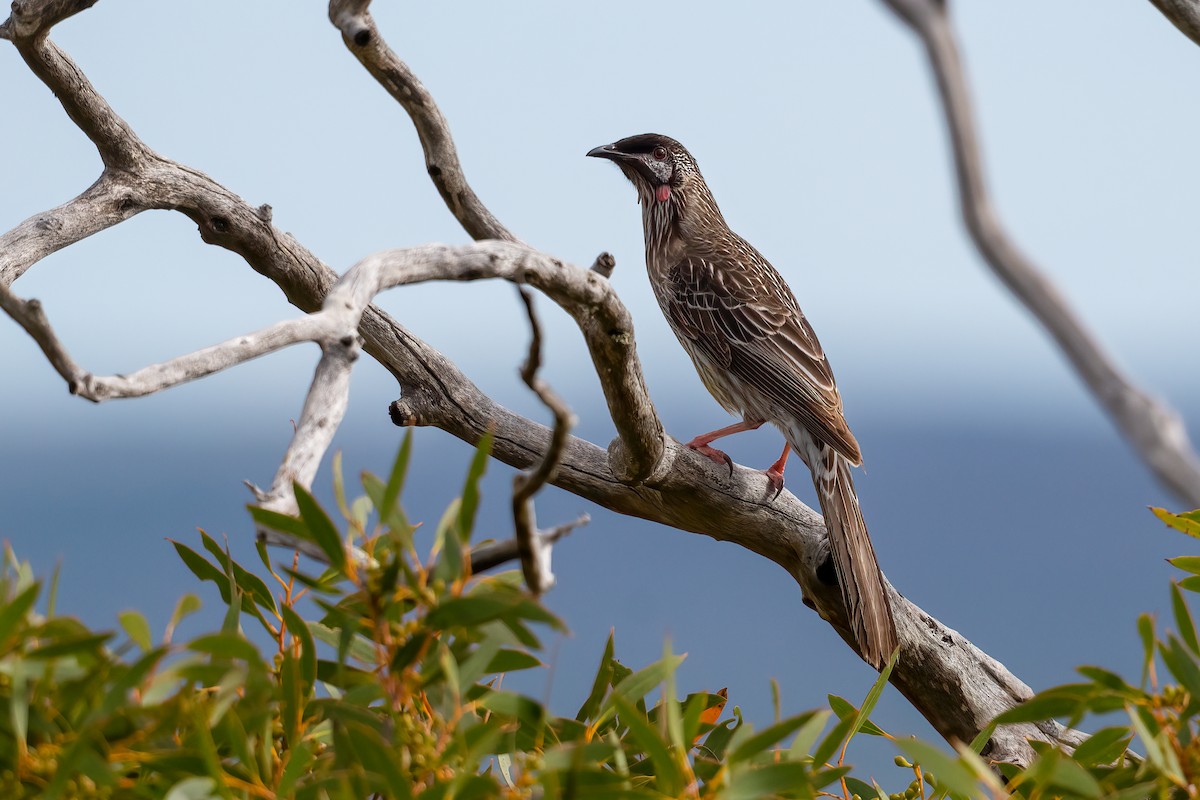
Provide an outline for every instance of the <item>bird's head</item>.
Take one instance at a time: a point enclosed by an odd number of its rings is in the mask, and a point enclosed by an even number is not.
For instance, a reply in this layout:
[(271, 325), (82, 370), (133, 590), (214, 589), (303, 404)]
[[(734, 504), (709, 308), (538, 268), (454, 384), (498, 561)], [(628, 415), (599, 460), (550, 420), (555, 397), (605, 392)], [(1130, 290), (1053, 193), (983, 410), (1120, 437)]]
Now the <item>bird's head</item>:
[(640, 134), (594, 148), (586, 156), (608, 159), (616, 163), (636, 188), (643, 203), (666, 203), (680, 193), (687, 194), (694, 184), (704, 184), (692, 155), (677, 140), (658, 134)]

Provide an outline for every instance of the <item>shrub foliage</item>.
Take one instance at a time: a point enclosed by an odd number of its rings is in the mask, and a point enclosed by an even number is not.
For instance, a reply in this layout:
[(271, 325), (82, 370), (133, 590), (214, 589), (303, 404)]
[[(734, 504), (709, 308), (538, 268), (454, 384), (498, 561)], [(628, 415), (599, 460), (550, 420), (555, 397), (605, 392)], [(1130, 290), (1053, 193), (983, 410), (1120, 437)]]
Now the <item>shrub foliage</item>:
[[(1091, 715), (1121, 712), (1121, 721), (1103, 726), (1073, 753), (1035, 744), (1039, 757), (1027, 769), (985, 763), (978, 755), (990, 731), (956, 749), (891, 736), (868, 719), (892, 665), (869, 690), (861, 706), (830, 695), (829, 708), (781, 718), (760, 729), (725, 709), (725, 692), (677, 695), (674, 672), (683, 657), (666, 648), (661, 660), (634, 671), (617, 660), (610, 635), (590, 692), (573, 716), (557, 716), (536, 700), (502, 688), (505, 673), (539, 668), (540, 638), (564, 626), (520, 584), (519, 572), (473, 576), (469, 553), (488, 447), (485, 441), (471, 463), (461, 496), (451, 502), (431, 535), (417, 532), (399, 503), (412, 448), (407, 438), (387, 479), (364, 473), (361, 497), (348, 499), (337, 463), (334, 489), (339, 523), (299, 486), (296, 518), (251, 507), (256, 522), (304, 538), (326, 554), (328, 567), (290, 558), (281, 564), (259, 545), (260, 566), (239, 565), (221, 543), (201, 531), (198, 546), (173, 542), (179, 556), (197, 579), (215, 584), (225, 611), (220, 629), (179, 642), (176, 627), (202, 604), (195, 594), (184, 595), (160, 636), (137, 611), (122, 613), (119, 632), (96, 632), (54, 609), (54, 579), (47, 591), (8, 549), (0, 576), (0, 798), (422, 798), (694, 798), (1195, 797), (1200, 755), (1196, 724), (1200, 694), (1200, 641), (1185, 598), (1200, 587), (1200, 556), (1172, 559), (1188, 575), (1171, 586), (1176, 631), (1163, 634), (1146, 614), (1137, 621), (1145, 665), (1136, 683), (1097, 667), (1080, 667), (1081, 681), (1046, 690), (993, 724), (1059, 718), (1079, 726)], [(904, 787), (891, 793), (851, 773), (846, 749), (857, 734), (893, 738)], [(1170, 527), (1200, 537), (1200, 512), (1180, 515), (1154, 510)]]

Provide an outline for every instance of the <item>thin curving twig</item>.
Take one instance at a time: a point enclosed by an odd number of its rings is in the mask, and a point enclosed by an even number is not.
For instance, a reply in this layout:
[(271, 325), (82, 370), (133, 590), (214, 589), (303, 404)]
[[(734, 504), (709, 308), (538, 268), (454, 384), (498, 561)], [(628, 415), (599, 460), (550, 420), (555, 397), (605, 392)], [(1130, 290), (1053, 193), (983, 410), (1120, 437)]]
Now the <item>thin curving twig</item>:
[(1021, 301), (1047, 331), (1122, 434), (1162, 484), (1192, 507), (1200, 506), (1200, 464), (1178, 412), (1140, 389), (1125, 376), (1074, 312), (1063, 295), (1010, 238), (1000, 222), (988, 192), (965, 73), (944, 0), (882, 0), (921, 38), (933, 69), (953, 147), (961, 210), (967, 229), (981, 254), (999, 279)]

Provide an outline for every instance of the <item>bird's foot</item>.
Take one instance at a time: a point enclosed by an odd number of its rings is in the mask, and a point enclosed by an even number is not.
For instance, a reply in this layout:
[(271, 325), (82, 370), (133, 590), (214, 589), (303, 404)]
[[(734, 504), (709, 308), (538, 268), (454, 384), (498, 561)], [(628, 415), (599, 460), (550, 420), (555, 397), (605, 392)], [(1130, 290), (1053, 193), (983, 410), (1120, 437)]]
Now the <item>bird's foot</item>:
[(726, 453), (718, 449), (714, 448), (703, 442), (698, 440), (693, 440), (684, 446), (708, 458), (718, 465), (727, 466), (731, 478), (733, 473), (733, 461)]
[(784, 475), (784, 470), (777, 464), (769, 468), (764, 472), (768, 485), (768, 489), (771, 494), (772, 503), (782, 493), (785, 484)]
[(786, 444), (779, 459), (765, 471), (769, 489), (773, 489), (772, 502), (780, 495), (784, 487), (784, 472), (791, 449), (790, 444)]

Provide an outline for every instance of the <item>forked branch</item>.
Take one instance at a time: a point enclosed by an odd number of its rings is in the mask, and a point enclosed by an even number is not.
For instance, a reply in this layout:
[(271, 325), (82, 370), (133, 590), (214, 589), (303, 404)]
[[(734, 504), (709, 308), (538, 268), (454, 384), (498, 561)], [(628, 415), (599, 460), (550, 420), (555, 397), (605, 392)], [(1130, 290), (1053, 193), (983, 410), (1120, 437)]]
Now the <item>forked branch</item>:
[[(46, 34), (54, 23), (92, 4), (83, 0), (18, 0), (13, 17), (0, 29), (97, 148), (105, 168), (97, 183), (73, 201), (31, 218), (0, 238), (0, 296), (2, 307), (33, 335), (55, 368), (77, 392), (96, 401), (162, 390), (295, 342), (316, 341), (323, 351), (294, 437), (269, 490), (258, 493), (261, 503), (289, 510), (292, 480), (309, 486), (345, 409), (349, 377), (359, 344), (395, 375), (403, 394), (390, 411), (399, 424), (434, 425), (472, 443), (491, 430), (496, 458), (533, 474), (525, 488), (548, 481), (613, 510), (741, 545), (782, 566), (800, 585), (804, 599), (853, 647), (838, 588), (822, 580), (828, 552), (822, 518), (787, 492), (771, 502), (762, 473), (737, 467), (731, 476), (667, 437), (646, 392), (629, 314), (606, 279), (613, 260), (602, 255), (591, 269), (576, 267), (522, 245), (492, 215), (467, 184), (444, 117), (416, 78), (385, 44), (362, 0), (331, 3), (330, 14), (352, 52), (408, 111), (418, 129), (430, 174), (448, 207), (474, 237), (494, 240), (459, 248), (436, 245), (387, 251), (365, 259), (340, 278), (299, 242), (273, 226), (269, 207), (252, 205), (198, 171), (162, 157), (143, 144)], [(290, 301), (309, 314), (125, 376), (95, 376), (73, 362), (38, 306), (11, 293), (10, 285), (45, 256), (147, 209), (176, 209), (196, 222), (203, 240), (240, 254), (253, 269), (279, 285)], [(551, 430), (497, 405), (440, 353), (369, 304), (380, 290), (426, 280), (481, 280), (489, 277), (536, 288), (566, 310), (579, 324), (603, 388), (619, 438), (609, 451), (569, 435), (562, 424)], [(903, 648), (893, 682), (946, 738), (971, 740), (997, 713), (1031, 695), (1029, 688), (993, 659), (890, 589)], [(984, 753), (995, 760), (1025, 764), (1033, 755), (1025, 737), (1063, 744), (1077, 743), (1079, 735), (1051, 722), (1000, 729)], [(515, 544), (501, 543), (472, 553), (473, 567), (510, 559)], [(547, 541), (562, 533), (536, 531), (530, 517), (528, 528)]]

